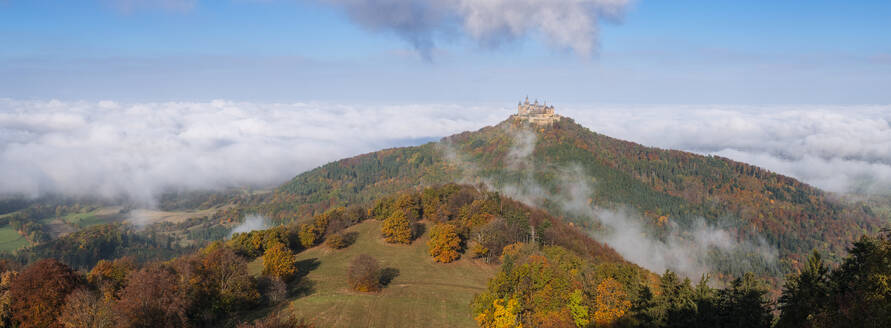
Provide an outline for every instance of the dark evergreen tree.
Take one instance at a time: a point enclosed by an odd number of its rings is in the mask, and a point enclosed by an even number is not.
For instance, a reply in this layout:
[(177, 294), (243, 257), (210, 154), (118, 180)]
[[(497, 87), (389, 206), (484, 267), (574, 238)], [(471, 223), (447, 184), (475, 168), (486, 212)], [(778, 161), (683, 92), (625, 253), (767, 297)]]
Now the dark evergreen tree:
[(790, 276), (784, 285), (782, 294), (779, 300), (782, 313), (777, 324), (777, 328), (808, 327), (813, 327), (817, 316), (821, 313), (828, 298), (829, 290), (829, 268), (824, 264), (821, 254), (815, 251), (809, 258), (807, 264), (799, 274)]
[(719, 326), (724, 327), (747, 328), (759, 328), (770, 327), (772, 322), (773, 317), (771, 313), (772, 309), (772, 303), (767, 296), (767, 290), (759, 280), (751, 273), (745, 273), (742, 278), (737, 278), (731, 282), (730, 286), (719, 291), (721, 318)]

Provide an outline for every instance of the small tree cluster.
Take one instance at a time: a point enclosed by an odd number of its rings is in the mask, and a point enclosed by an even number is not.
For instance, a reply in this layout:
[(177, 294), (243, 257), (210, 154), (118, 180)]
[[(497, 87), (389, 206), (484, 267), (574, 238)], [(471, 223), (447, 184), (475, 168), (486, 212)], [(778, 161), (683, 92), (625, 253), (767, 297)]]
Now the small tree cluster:
[(431, 231), (428, 243), (428, 253), (433, 257), (435, 261), (443, 263), (449, 263), (456, 260), (460, 257), (460, 252), (461, 240), (454, 225), (448, 224), (436, 224)]
[(288, 281), (294, 278), (298, 272), (296, 255), (283, 244), (277, 244), (266, 250), (263, 256), (263, 272), (265, 274), (280, 278), (285, 281)]
[(348, 282), (351, 288), (354, 290), (362, 292), (375, 292), (381, 290), (381, 270), (378, 261), (369, 255), (362, 254), (355, 258), (351, 263), (348, 272)]
[(413, 231), (411, 222), (401, 213), (396, 212), (382, 222), (381, 231), (384, 238), (388, 243), (410, 244), (413, 236)]
[(281, 243), (287, 245), (291, 244), (293, 233), (283, 226), (278, 226), (273, 228), (262, 230), (256, 230), (248, 232), (234, 234), (228, 243), (235, 251), (241, 255), (251, 258), (255, 258), (263, 254), (266, 249), (276, 244)]
[(299, 227), (298, 235), (301, 245), (305, 248), (309, 248), (315, 246), (318, 242), (321, 237), (321, 233), (317, 227), (313, 224), (301, 224)]
[(262, 285), (247, 270), (247, 260), (233, 249), (239, 245), (231, 246), (223, 242), (216, 242), (195, 252), (166, 261), (140, 264), (129, 258), (99, 261), (88, 271), (77, 272), (62, 262), (52, 259), (39, 260), (23, 268), (0, 260), (0, 327), (100, 328), (127, 327), (232, 327), (246, 311), (253, 310), (262, 303), (273, 304), (286, 298), (286, 284), (277, 276), (292, 277), (297, 270), (295, 255), (281, 242), (266, 248), (264, 267), (273, 277), (262, 279), (269, 282)]

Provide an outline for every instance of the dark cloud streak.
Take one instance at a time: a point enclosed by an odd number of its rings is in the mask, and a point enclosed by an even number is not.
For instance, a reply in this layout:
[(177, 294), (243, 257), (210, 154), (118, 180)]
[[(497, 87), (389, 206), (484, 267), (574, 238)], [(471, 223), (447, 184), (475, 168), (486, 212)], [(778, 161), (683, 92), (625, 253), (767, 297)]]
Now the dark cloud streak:
[(487, 48), (496, 47), (505, 42), (534, 35), (542, 35), (548, 44), (558, 49), (569, 49), (583, 57), (593, 54), (597, 49), (598, 25), (601, 19), (616, 21), (621, 18), (630, 1), (624, 0), (553, 0), (549, 1), (527, 0), (318, 0), (344, 10), (356, 24), (373, 31), (393, 33), (410, 43), (423, 58), (430, 60), (438, 40), (457, 34), (463, 34)]

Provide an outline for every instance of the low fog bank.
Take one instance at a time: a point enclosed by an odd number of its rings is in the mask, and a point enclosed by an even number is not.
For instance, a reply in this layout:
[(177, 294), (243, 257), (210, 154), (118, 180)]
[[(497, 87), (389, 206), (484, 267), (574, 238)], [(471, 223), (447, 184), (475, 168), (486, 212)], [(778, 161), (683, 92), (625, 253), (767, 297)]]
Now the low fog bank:
[[(708, 222), (702, 218), (694, 218), (682, 225), (670, 218), (661, 224), (662, 233), (658, 233), (646, 220), (651, 220), (626, 207), (608, 209), (595, 206), (592, 201), (597, 181), (584, 173), (579, 165), (560, 167), (542, 167), (533, 165), (531, 158), (537, 140), (536, 134), (528, 130), (512, 131), (513, 143), (506, 158), (506, 170), (519, 174), (521, 181), (515, 183), (495, 184), (487, 177), (480, 175), (478, 167), (453, 147), (446, 144), (440, 148), (452, 162), (464, 170), (463, 183), (483, 183), (490, 189), (535, 207), (544, 207), (546, 203), (555, 204), (563, 211), (577, 219), (591, 221), (603, 229), (589, 231), (598, 240), (611, 246), (626, 259), (652, 271), (661, 273), (668, 269), (695, 280), (707, 273), (721, 271), (712, 264), (712, 259), (734, 257), (734, 268), (742, 271), (777, 270), (778, 251), (761, 238), (740, 241), (718, 222)], [(535, 175), (546, 172), (559, 176), (559, 190), (553, 193), (535, 180)]]
[[(146, 103), (31, 101), (0, 99), (0, 193), (39, 196), (54, 193), (72, 196), (124, 197), (151, 208), (158, 194), (171, 190), (214, 190), (243, 187), (262, 188), (277, 185), (302, 172), (331, 161), (389, 147), (414, 145), (464, 131), (471, 131), (500, 122), (514, 112), (513, 105), (476, 107), (441, 104), (415, 105), (355, 105), (320, 103), (269, 104), (227, 101)], [(714, 106), (558, 106), (556, 110), (597, 132), (650, 145), (718, 155), (758, 165), (831, 191), (891, 192), (891, 107), (885, 106), (780, 106), (744, 107)], [(526, 148), (518, 147), (512, 156), (519, 158), (531, 150), (527, 135)]]
[(595, 221), (605, 227), (604, 231), (594, 232), (598, 239), (616, 249), (623, 257), (652, 271), (660, 273), (670, 269), (693, 279), (698, 278), (707, 273), (718, 271), (710, 261), (715, 256), (735, 256), (735, 266), (746, 271), (756, 271), (766, 266), (775, 270), (779, 252), (762, 238), (740, 241), (727, 230), (721, 227), (719, 222), (708, 222), (699, 216), (683, 227), (671, 218), (660, 224), (665, 233), (661, 238), (656, 238), (644, 220), (649, 220), (629, 208), (605, 209), (590, 205), (588, 200), (594, 195), (589, 180), (576, 168), (564, 172), (561, 178), (562, 194), (557, 195), (558, 203), (564, 210), (578, 217)]
[(237, 233), (242, 233), (249, 232), (257, 230), (263, 230), (269, 228), (268, 220), (265, 216), (257, 214), (250, 214), (245, 216), (244, 221), (240, 224), (232, 229), (229, 234), (229, 237)]
[(217, 101), (202, 103), (177, 102), (124, 104), (109, 101), (93, 102), (29, 101), (0, 99), (0, 182), (0, 193), (36, 196), (57, 193), (74, 196), (125, 197), (143, 205), (153, 205), (158, 194), (171, 190), (217, 190), (233, 187), (262, 187), (278, 185), (300, 173), (331, 161), (388, 147), (412, 145), (498, 122), (509, 114), (506, 110), (488, 110), (450, 105), (353, 106), (317, 103), (263, 104)]

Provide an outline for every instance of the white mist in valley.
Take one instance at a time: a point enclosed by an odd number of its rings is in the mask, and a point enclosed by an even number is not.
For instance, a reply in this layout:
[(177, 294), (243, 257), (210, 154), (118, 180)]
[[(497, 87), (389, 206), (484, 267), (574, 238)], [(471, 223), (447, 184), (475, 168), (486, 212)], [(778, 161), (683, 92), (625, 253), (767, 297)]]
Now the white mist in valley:
[(269, 228), (269, 220), (265, 216), (257, 214), (249, 214), (245, 216), (245, 217), (243, 222), (231, 230), (229, 237), (237, 233), (242, 233), (249, 232), (257, 230), (263, 230)]
[[(512, 137), (512, 145), (505, 159), (505, 169), (522, 177), (520, 182), (495, 184), (488, 177), (480, 176), (479, 168), (448, 143), (444, 143), (440, 149), (448, 160), (462, 168), (464, 175), (460, 182), (467, 183), (482, 183), (491, 189), (532, 206), (541, 207), (548, 201), (575, 218), (595, 222), (601, 228), (590, 232), (596, 239), (609, 245), (627, 260), (655, 272), (671, 270), (695, 280), (706, 273), (718, 271), (707, 261), (713, 253), (733, 254), (746, 254), (738, 260), (737, 267), (754, 269), (762, 265), (776, 266), (778, 251), (760, 238), (753, 241), (739, 241), (729, 231), (701, 218), (694, 218), (691, 224), (682, 226), (670, 220), (664, 223), (665, 234), (660, 238), (655, 237), (647, 227), (646, 218), (629, 208), (621, 206), (611, 209), (597, 207), (592, 201), (597, 180), (585, 174), (579, 164), (560, 167), (534, 165), (531, 158), (537, 142), (537, 135), (531, 130), (520, 129), (507, 131)], [(535, 172), (547, 172), (559, 177), (559, 190), (553, 193), (534, 180)]]

